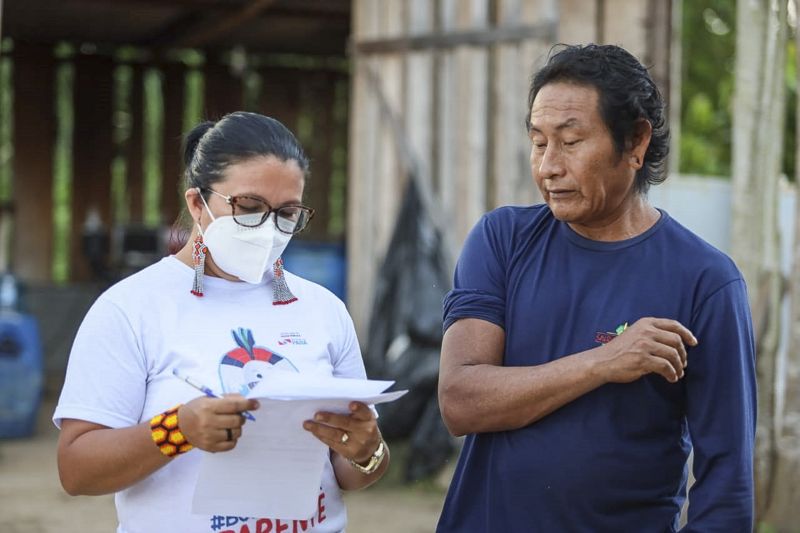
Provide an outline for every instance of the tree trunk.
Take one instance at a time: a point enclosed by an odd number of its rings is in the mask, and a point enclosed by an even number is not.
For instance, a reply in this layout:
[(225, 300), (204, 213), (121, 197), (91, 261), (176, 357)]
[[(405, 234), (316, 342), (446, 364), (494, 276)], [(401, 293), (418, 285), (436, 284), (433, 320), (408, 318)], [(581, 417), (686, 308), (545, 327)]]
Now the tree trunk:
[[(800, 187), (796, 187), (800, 180), (800, 165), (796, 165), (795, 176), (795, 213), (793, 259), (790, 281), (791, 309), (789, 346), (786, 357), (785, 392), (782, 412), (778, 418), (778, 432), (776, 442), (776, 476), (773, 484), (775, 488), (772, 498), (772, 503), (764, 515), (764, 521), (780, 531), (797, 531), (800, 523), (800, 454), (800, 193)], [(797, 106), (797, 129), (796, 160), (800, 163), (800, 106)], [(797, 76), (800, 80), (800, 55), (796, 55)], [(800, 31), (795, 30), (795, 41), (800, 51)], [(800, 9), (800, 0), (794, 0), (796, 9)]]
[(759, 406), (755, 463), (756, 471), (756, 507), (758, 519), (763, 520), (772, 506), (776, 493), (782, 489), (776, 486), (777, 444), (780, 417), (777, 412), (778, 400), (776, 390), (781, 325), (780, 312), (783, 297), (777, 215), (779, 178), (785, 116), (785, 94), (784, 73), (787, 26), (787, 2), (766, 0), (737, 1), (737, 31), (733, 134), (733, 225), (732, 254), (743, 273), (748, 286), (755, 325), (757, 357), (758, 397)]

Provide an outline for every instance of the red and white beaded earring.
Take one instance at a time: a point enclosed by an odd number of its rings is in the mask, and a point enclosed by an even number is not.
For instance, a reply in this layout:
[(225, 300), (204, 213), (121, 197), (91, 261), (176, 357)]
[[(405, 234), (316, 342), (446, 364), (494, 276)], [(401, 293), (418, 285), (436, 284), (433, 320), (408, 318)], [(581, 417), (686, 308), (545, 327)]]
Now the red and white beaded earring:
[(283, 269), (283, 261), (281, 257), (273, 264), (274, 276), (272, 281), (273, 297), (273, 305), (287, 305), (297, 300), (287, 285)]
[(203, 241), (202, 232), (198, 230), (198, 234), (194, 241), (192, 252), (192, 259), (194, 271), (194, 278), (193, 287), (191, 291), (192, 294), (198, 297), (202, 297), (204, 294), (203, 287), (204, 267), (206, 254), (208, 250)]

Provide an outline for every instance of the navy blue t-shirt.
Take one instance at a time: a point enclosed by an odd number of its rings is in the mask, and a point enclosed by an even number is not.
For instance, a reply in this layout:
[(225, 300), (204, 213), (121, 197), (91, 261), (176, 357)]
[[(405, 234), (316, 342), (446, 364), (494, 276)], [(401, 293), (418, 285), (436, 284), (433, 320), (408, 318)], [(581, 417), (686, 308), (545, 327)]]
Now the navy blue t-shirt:
[(686, 491), (686, 460), (693, 446), (695, 483), (689, 495), (689, 521), (683, 532), (751, 532), (753, 511), (752, 462), (756, 409), (754, 341), (745, 285), (733, 261), (662, 212), (658, 223), (641, 235), (624, 241), (602, 242), (588, 240), (554, 218), (547, 205), (500, 208), (484, 216), (468, 236), (456, 269), (454, 287), (444, 300), (444, 328), (463, 318), (477, 318), (496, 324), (505, 330), (504, 366), (536, 366), (608, 343), (624, 326), (647, 316), (678, 320), (695, 334), (699, 346), (689, 348), (685, 377), (674, 384), (653, 373), (629, 384), (605, 384), (522, 429), (468, 435), (440, 519), (437, 532), (503, 533), (570, 532), (675, 532)]

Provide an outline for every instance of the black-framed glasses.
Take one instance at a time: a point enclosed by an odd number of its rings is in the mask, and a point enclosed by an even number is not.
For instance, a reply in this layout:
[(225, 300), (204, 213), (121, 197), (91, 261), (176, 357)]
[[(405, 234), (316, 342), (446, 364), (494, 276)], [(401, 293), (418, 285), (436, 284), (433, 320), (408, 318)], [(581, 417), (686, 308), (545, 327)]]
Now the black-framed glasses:
[(253, 228), (260, 226), (268, 219), (269, 215), (274, 213), (274, 222), (277, 229), (283, 233), (290, 234), (296, 234), (304, 230), (315, 213), (312, 208), (298, 204), (294, 205), (285, 205), (274, 209), (266, 202), (260, 198), (249, 196), (234, 196), (224, 195), (209, 188), (204, 188), (200, 190), (211, 192), (222, 198), (231, 206), (233, 219), (238, 224), (244, 227)]

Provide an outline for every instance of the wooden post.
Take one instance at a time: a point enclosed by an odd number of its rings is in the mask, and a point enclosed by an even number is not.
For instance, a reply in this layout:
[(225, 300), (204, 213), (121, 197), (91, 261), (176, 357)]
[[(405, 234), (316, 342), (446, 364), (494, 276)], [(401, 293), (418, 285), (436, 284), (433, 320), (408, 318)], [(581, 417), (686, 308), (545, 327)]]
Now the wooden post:
[[(447, 173), (443, 172), (440, 192), (446, 211), (454, 222), (456, 246), (460, 247), (468, 232), (488, 207), (487, 197), (488, 161), (487, 147), (488, 135), (488, 53), (486, 49), (458, 45), (454, 50), (449, 52), (448, 78), (443, 96), (447, 98), (446, 105), (449, 109), (449, 115), (441, 124), (444, 143), (453, 143), (450, 154), (452, 161), (447, 164)], [(483, 0), (471, 0), (464, 2), (455, 2), (448, 0), (442, 3), (442, 14), (443, 30), (486, 29), (489, 21), (488, 3)]]
[[(366, 342), (369, 315), (372, 303), (372, 288), (376, 267), (374, 233), (372, 214), (378, 207), (374, 204), (377, 193), (377, 180), (375, 176), (377, 165), (377, 153), (376, 130), (379, 118), (378, 100), (365, 69), (373, 68), (376, 62), (368, 57), (356, 56), (353, 64), (354, 78), (352, 86), (350, 112), (350, 138), (348, 203), (350, 207), (348, 215), (347, 266), (348, 307), (353, 318), (359, 338)], [(352, 32), (355, 41), (378, 37), (379, 6), (375, 0), (355, 0), (352, 13), (353, 17)]]
[(73, 172), (71, 207), (72, 211), (70, 259), (70, 278), (74, 281), (85, 281), (91, 279), (90, 266), (82, 246), (83, 227), (91, 213), (98, 215), (106, 232), (111, 228), (111, 162), (113, 154), (112, 138), (113, 88), (113, 62), (109, 57), (77, 55), (75, 59), (75, 124), (73, 146)]
[(55, 64), (52, 47), (16, 42), (12, 56), (14, 60), (14, 112), (15, 134), (14, 181), (13, 189), (16, 212), (13, 234), (12, 269), (24, 281), (30, 283), (48, 283), (51, 279), (53, 240), (53, 207), (52, 194), (53, 144), (55, 132), (54, 104)]
[(568, 44), (587, 44), (593, 42), (599, 42), (601, 37), (598, 32), (598, 21), (600, 6), (597, 0), (559, 0), (558, 33), (557, 42)]

